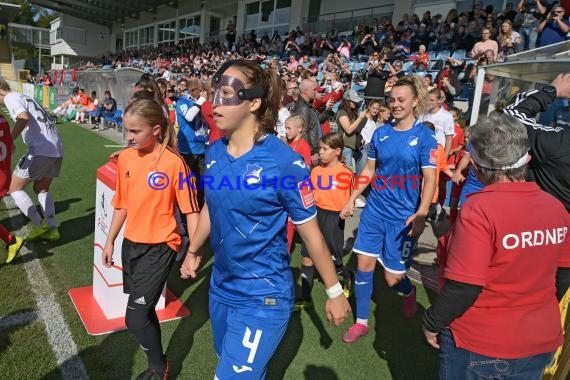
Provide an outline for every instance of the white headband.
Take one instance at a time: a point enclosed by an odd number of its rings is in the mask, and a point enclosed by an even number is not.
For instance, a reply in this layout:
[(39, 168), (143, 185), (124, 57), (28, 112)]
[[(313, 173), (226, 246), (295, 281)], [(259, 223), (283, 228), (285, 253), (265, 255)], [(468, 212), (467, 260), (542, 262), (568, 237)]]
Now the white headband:
[(514, 169), (519, 168), (525, 165), (529, 159), (529, 155), (527, 151), (525, 154), (515, 162), (515, 163), (498, 167), (480, 158), (475, 151), (471, 145), (471, 149), (469, 151), (474, 161), (480, 166), (487, 169), (494, 170), (503, 170)]

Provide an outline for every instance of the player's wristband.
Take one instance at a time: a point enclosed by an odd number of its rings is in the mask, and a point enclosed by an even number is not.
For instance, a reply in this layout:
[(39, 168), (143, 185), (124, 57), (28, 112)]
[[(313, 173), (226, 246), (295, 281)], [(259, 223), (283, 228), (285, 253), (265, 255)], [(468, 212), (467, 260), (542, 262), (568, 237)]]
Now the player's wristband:
[(198, 251), (194, 252), (189, 249), (188, 248), (187, 253), (195, 255), (199, 255)]
[(342, 294), (343, 294), (343, 289), (339, 281), (336, 284), (326, 290), (327, 294), (329, 299), (335, 298)]

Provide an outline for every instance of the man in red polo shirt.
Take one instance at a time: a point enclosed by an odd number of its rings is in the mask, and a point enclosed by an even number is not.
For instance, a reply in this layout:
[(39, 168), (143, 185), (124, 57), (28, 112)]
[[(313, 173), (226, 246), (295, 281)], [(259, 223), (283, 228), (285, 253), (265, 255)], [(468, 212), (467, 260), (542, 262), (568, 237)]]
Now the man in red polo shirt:
[(558, 267), (570, 267), (570, 217), (560, 201), (531, 182), (525, 182), (527, 168), (529, 144), (525, 127), (515, 118), (504, 114), (482, 119), (472, 130), (470, 145), (471, 158), (478, 177), (486, 185), (480, 192), (470, 195), (449, 235), (444, 273), (445, 286), (437, 300), (424, 316), (424, 332), (429, 344), (440, 349), (440, 379), (511, 378), (539, 379), (554, 352), (563, 342), (559, 308), (556, 296), (556, 273)]

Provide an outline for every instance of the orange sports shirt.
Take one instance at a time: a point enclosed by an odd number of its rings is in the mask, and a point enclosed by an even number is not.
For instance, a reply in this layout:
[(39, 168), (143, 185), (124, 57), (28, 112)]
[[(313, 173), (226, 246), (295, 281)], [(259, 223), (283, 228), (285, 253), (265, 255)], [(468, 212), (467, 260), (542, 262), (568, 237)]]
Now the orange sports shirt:
[(318, 166), (312, 169), (311, 174), (311, 179), (314, 189), (315, 204), (320, 208), (331, 211), (341, 211), (348, 200), (351, 194), (353, 175), (352, 171), (343, 164), (339, 164), (332, 168), (328, 167)]
[(117, 173), (116, 190), (112, 203), (114, 209), (127, 209), (127, 214), (124, 237), (136, 243), (149, 244), (167, 243), (175, 252), (180, 248), (181, 240), (175, 216), (177, 204), (183, 214), (199, 212), (194, 177), (192, 177), (192, 187), (185, 181), (188, 177), (189, 171), (182, 158), (170, 149), (165, 150), (155, 165), (157, 154), (153, 153), (144, 155), (132, 148), (126, 148), (120, 153), (117, 163)]
[(445, 152), (443, 147), (441, 144), (437, 144), (436, 163), (436, 189), (432, 203), (437, 203), (438, 199), (438, 189), (440, 173), (447, 170), (448, 168), (447, 162), (445, 158)]

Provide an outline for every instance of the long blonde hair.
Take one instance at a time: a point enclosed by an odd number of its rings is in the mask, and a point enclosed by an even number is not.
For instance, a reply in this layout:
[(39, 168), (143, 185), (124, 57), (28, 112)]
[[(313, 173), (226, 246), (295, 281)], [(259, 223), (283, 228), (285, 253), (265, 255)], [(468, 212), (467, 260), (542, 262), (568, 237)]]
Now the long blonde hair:
[(160, 133), (158, 137), (158, 140), (162, 146), (160, 154), (167, 148), (175, 150), (177, 141), (175, 132), (168, 119), (165, 117), (162, 105), (155, 101), (152, 93), (146, 91), (142, 91), (135, 94), (131, 102), (125, 109), (125, 115), (128, 114), (138, 117), (146, 124), (150, 126), (160, 125)]
[(423, 84), (422, 80), (418, 77), (414, 75), (415, 76), (406, 76), (399, 79), (393, 87), (400, 87), (405, 86), (409, 87), (412, 91), (413, 95), (417, 98), (417, 104), (413, 111), (414, 116), (417, 117), (422, 114), (426, 112), (428, 108), (428, 93), (426, 88)]

